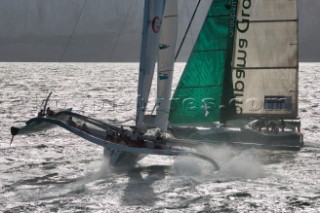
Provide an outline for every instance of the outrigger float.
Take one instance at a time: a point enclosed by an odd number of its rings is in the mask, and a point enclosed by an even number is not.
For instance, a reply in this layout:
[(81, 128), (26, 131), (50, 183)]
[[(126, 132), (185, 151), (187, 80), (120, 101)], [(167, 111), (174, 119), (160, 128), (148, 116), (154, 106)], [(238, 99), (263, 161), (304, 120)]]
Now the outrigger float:
[(218, 165), (213, 159), (198, 153), (194, 150), (187, 148), (178, 148), (167, 145), (166, 139), (159, 136), (147, 135), (136, 131), (135, 127), (126, 127), (109, 124), (102, 121), (91, 118), (72, 112), (72, 109), (68, 109), (64, 110), (60, 110), (56, 112), (44, 110), (40, 111), (44, 114), (26, 121), (25, 125), (20, 127), (11, 127), (12, 141), (14, 136), (40, 132), (56, 127), (61, 127), (92, 143), (101, 146), (105, 149), (104, 154), (110, 157), (110, 161), (112, 165), (124, 165), (142, 158), (147, 155), (174, 156), (193, 156), (212, 163), (216, 169), (220, 169)]

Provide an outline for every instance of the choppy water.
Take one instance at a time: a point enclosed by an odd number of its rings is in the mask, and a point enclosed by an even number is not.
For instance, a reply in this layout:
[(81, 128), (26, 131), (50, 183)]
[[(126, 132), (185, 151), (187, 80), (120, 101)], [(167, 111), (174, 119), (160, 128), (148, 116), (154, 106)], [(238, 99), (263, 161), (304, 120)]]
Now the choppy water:
[[(116, 119), (133, 123), (135, 111), (137, 64), (24, 63), (0, 63), (0, 129), (0, 212), (320, 212), (320, 171), (319, 167), (320, 159), (319, 107), (320, 99), (320, 64), (314, 63), (300, 64), (300, 113), (305, 140), (314, 145), (304, 148), (300, 152), (268, 151), (251, 149), (240, 151), (225, 147), (215, 148), (204, 146), (202, 150), (219, 162), (222, 170), (216, 173), (211, 166), (200, 160), (191, 158), (148, 157), (138, 162), (135, 168), (111, 168), (103, 157), (101, 148), (91, 144), (59, 128), (42, 133), (16, 137), (12, 145), (8, 145), (11, 138), (9, 128), (18, 120), (26, 120), (36, 114), (43, 98), (51, 91), (53, 91), (52, 99), (49, 105), (53, 108), (73, 107), (75, 111), (102, 119)], [(177, 70), (182, 71), (183, 64), (177, 64)]]

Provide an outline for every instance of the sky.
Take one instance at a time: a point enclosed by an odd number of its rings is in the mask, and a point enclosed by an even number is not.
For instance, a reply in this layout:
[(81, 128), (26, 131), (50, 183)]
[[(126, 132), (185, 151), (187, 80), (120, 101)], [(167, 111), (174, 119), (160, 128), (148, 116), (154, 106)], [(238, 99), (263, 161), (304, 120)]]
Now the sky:
[[(138, 61), (141, 36), (141, 24), (143, 9), (143, 0), (87, 0), (0, 0), (0, 61), (4, 61), (77, 62), (115, 62)], [(300, 61), (320, 61), (320, 44), (319, 40), (320, 26), (320, 19), (318, 15), (320, 10), (320, 0), (299, 0), (299, 15)], [(200, 8), (195, 18), (195, 23), (187, 37), (186, 42), (178, 60), (185, 61), (195, 41), (208, 4), (211, 0), (202, 0)], [(179, 30), (178, 41), (180, 41), (197, 2), (196, 0), (178, 0), (179, 6)]]

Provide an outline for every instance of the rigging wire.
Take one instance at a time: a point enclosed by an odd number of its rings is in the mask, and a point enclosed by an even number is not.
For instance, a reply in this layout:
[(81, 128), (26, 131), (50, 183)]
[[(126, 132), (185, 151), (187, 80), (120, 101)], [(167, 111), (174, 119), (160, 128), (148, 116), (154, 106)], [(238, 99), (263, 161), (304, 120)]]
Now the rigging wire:
[(113, 46), (109, 57), (108, 60), (109, 61), (111, 60), (114, 52), (118, 44), (120, 38), (122, 34), (124, 27), (127, 22), (127, 20), (131, 10), (132, 4), (133, 1), (130, 1), (130, 5), (125, 17), (124, 22), (122, 24), (119, 34), (117, 35), (117, 39)]
[[(121, 26), (120, 30), (116, 38), (116, 41), (113, 46), (109, 56), (107, 60), (108, 61), (110, 61), (111, 60), (116, 49), (118, 45), (119, 40), (123, 32), (125, 26), (132, 7), (132, 2), (134, 1), (130, 1), (130, 4), (127, 12), (123, 22)], [(116, 88), (117, 84), (115, 82), (117, 81), (114, 81), (114, 88), (112, 104), (112, 109), (113, 107), (112, 114), (113, 120), (115, 120), (116, 115), (115, 117), (116, 109), (115, 111), (116, 103), (116, 93), (118, 88)], [(114, 72), (112, 72), (113, 78), (114, 80)]]
[(183, 45), (185, 41), (187, 35), (189, 31), (194, 18), (199, 6), (201, 2), (201, 0), (198, 0), (198, 2), (191, 18), (187, 28), (184, 35), (182, 40), (180, 44), (177, 52), (175, 57), (175, 61), (176, 61), (179, 55)]
[(60, 61), (61, 63), (63, 59), (70, 44), (73, 36), (75, 32), (77, 26), (79, 22), (84, 10), (88, 0), (85, 0), (85, 1), (81, 9), (80, 13), (74, 26), (71, 34), (69, 37), (69, 38), (63, 52), (61, 58), (60, 57)]

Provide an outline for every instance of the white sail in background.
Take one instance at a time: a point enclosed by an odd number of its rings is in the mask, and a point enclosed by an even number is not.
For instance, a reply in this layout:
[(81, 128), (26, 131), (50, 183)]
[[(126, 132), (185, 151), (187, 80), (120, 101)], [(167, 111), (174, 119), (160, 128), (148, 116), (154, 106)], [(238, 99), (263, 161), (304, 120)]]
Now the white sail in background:
[(178, 15), (177, 0), (168, 0), (166, 3), (164, 15), (160, 33), (159, 53), (158, 60), (158, 66), (157, 89), (157, 108), (155, 121), (155, 125), (163, 131), (167, 131), (169, 113), (170, 109), (170, 104), (172, 85), (174, 67), (175, 55), (175, 50), (177, 37), (178, 25)]
[(246, 117), (259, 115), (288, 118), (297, 118), (298, 68), (298, 25), (297, 4), (296, 0), (239, 0), (238, 7), (236, 33), (234, 49), (233, 68), (233, 83), (237, 113)]
[(160, 33), (160, 27), (162, 22), (165, 4), (165, 0), (145, 0), (145, 4), (143, 26), (143, 35), (142, 40), (140, 60), (139, 77), (138, 87), (137, 110), (136, 127), (141, 128), (143, 123), (145, 110), (146, 110), (148, 100), (156, 61), (158, 54), (159, 41)]

